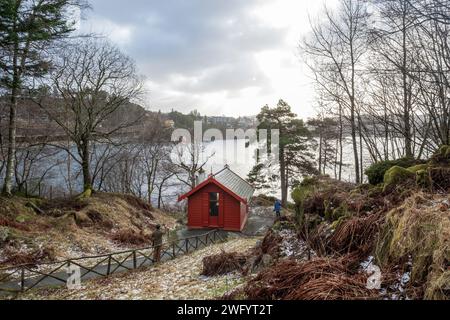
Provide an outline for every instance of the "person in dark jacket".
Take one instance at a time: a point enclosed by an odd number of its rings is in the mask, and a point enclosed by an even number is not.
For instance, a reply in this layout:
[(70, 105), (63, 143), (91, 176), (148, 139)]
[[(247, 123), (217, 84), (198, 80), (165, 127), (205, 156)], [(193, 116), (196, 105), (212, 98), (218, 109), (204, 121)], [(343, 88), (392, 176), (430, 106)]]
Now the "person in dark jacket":
[(279, 218), (281, 217), (281, 211), (282, 205), (281, 207), (281, 203), (278, 199), (275, 201), (274, 208), (274, 212), (276, 213), (276, 217)]
[(161, 230), (161, 226), (157, 224), (156, 229), (152, 234), (151, 238), (154, 249), (153, 259), (156, 263), (160, 261), (160, 259), (162, 244), (163, 233)]

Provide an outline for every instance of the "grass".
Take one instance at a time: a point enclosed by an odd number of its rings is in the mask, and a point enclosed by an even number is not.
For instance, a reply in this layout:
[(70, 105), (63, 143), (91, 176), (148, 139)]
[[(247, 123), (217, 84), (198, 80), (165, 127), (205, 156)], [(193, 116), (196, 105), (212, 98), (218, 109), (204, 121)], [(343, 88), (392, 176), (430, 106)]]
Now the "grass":
[(439, 297), (447, 290), (446, 297), (450, 298), (448, 288), (450, 286), (448, 264), (450, 257), (450, 210), (441, 204), (449, 200), (448, 196), (424, 194), (420, 192), (409, 198), (401, 205), (388, 213), (384, 227), (380, 234), (376, 251), (377, 259), (381, 265), (401, 263), (411, 256), (412, 262), (411, 282), (416, 284), (425, 283), (425, 298), (433, 299)]

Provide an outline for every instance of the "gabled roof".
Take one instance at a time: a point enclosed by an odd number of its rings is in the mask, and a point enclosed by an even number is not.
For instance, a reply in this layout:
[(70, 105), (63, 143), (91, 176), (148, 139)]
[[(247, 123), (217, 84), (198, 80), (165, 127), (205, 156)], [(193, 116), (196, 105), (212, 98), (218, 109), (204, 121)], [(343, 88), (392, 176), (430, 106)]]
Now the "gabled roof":
[(224, 190), (238, 200), (238, 201), (247, 203), (253, 195), (254, 191), (253, 186), (234, 172), (226, 165), (222, 170), (213, 175), (211, 175), (204, 181), (187, 193), (179, 197), (178, 202), (190, 196), (208, 184), (212, 183), (216, 185), (220, 188)]
[(214, 178), (220, 183), (225, 186), (239, 196), (244, 199), (248, 200), (252, 197), (255, 190), (252, 185), (238, 175), (234, 172), (227, 166), (226, 167), (214, 175)]

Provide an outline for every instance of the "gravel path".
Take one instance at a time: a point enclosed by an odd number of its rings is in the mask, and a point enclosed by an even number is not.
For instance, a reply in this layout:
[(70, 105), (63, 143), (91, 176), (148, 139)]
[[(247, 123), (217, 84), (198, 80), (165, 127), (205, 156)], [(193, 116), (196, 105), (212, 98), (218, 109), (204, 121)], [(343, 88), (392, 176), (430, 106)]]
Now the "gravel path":
[(259, 238), (237, 238), (224, 243), (213, 245), (181, 257), (144, 270), (130, 272), (101, 279), (85, 281), (80, 290), (69, 290), (65, 288), (52, 288), (32, 290), (17, 297), (21, 299), (98, 299), (102, 300), (115, 299), (135, 299), (139, 300), (146, 299), (210, 299), (219, 296), (243, 283), (245, 279), (236, 273), (218, 277), (205, 277), (200, 275), (202, 268), (202, 259), (206, 256), (219, 253), (223, 250), (230, 252), (243, 252), (254, 246)]

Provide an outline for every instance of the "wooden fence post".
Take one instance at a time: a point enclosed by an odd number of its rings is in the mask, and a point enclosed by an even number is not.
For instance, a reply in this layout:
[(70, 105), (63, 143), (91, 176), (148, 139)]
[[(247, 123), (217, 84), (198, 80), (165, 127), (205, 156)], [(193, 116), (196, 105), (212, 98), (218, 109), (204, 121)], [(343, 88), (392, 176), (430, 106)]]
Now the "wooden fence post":
[(189, 251), (189, 239), (187, 239), (189, 238), (185, 239), (186, 249), (186, 253), (190, 252)]
[(176, 250), (175, 243), (174, 241), (172, 245), (173, 252), (173, 256), (175, 259), (176, 255)]
[(25, 290), (25, 269), (23, 266), (21, 269), (21, 292), (24, 292)]
[(137, 267), (137, 259), (136, 252), (134, 249), (132, 253), (133, 255), (133, 268), (136, 269)]
[(111, 267), (111, 262), (112, 258), (110, 254), (108, 257), (107, 273), (107, 277), (108, 276), (110, 275)]

